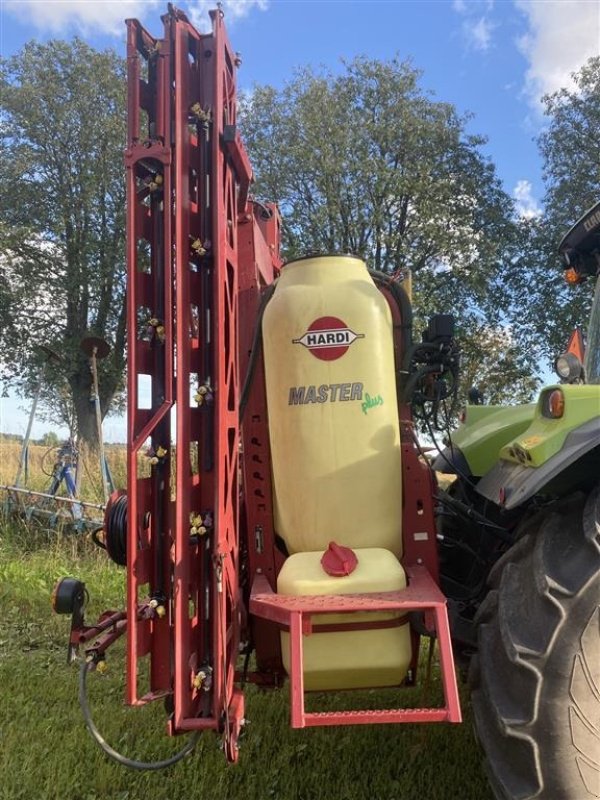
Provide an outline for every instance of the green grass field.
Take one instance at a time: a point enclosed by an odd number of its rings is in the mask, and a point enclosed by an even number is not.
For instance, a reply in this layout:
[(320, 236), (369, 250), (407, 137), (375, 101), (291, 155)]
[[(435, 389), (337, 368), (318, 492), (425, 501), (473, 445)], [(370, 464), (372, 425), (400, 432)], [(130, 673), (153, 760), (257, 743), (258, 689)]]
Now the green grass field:
[[(1, 800), (363, 800), (487, 800), (491, 797), (480, 763), (480, 755), (473, 736), (466, 695), (463, 699), (464, 725), (374, 726), (293, 731), (289, 726), (287, 691), (247, 690), (247, 716), (250, 721), (242, 740), (239, 765), (227, 767), (214, 734), (202, 739), (193, 755), (166, 772), (136, 774), (107, 760), (85, 730), (77, 699), (77, 667), (65, 665), (68, 619), (51, 614), (49, 597), (56, 578), (70, 574), (84, 579), (91, 594), (89, 618), (105, 608), (122, 605), (124, 574), (83, 538), (27, 529), (23, 524), (0, 520), (0, 777)], [(151, 760), (167, 756), (179, 748), (182, 742), (164, 736), (165, 717), (161, 703), (135, 710), (123, 706), (123, 648), (118, 645), (110, 652), (106, 676), (90, 675), (91, 700), (98, 727), (115, 748), (131, 757)], [(373, 706), (395, 703), (392, 690), (365, 693), (361, 700)], [(338, 707), (341, 700), (321, 695), (312, 699), (322, 709)], [(440, 682), (434, 674), (430, 700), (441, 699)], [(405, 701), (418, 703), (420, 690), (405, 690)]]

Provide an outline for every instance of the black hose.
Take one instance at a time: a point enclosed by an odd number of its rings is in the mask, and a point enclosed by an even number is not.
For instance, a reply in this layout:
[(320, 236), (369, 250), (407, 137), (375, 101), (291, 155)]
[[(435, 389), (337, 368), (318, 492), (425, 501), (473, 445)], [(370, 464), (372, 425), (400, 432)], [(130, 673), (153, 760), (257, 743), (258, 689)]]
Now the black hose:
[(99, 538), (99, 534), (104, 532), (103, 526), (98, 528), (94, 529), (91, 534), (91, 538), (94, 544), (98, 547), (106, 551), (106, 546), (104, 542)]
[(464, 518), (472, 520), (478, 524), (491, 530), (492, 535), (509, 544), (514, 543), (514, 538), (502, 527), (493, 522), (470, 506), (452, 497), (447, 492), (443, 495), (437, 495), (436, 499), (443, 504), (455, 509), (456, 513)]
[(111, 505), (106, 516), (105, 523), (105, 545), (107, 553), (111, 559), (117, 564), (121, 566), (126, 566), (127, 562), (127, 495), (120, 495)]
[(413, 319), (412, 306), (409, 298), (404, 288), (387, 274), (376, 270), (369, 270), (369, 274), (376, 284), (384, 285), (391, 293), (399, 309), (401, 317), (401, 322), (400, 329), (402, 333), (402, 343), (403, 355), (401, 368), (406, 371), (408, 368), (407, 358), (412, 349), (413, 341)]
[(409, 377), (405, 385), (404, 392), (404, 398), (405, 402), (410, 402), (416, 389), (417, 385), (422, 378), (429, 374), (437, 374), (441, 373), (440, 364), (434, 365), (427, 365), (420, 367), (413, 373)]
[(268, 286), (262, 296), (257, 313), (248, 365), (244, 382), (240, 397), (239, 410), (239, 415), (240, 421), (243, 419), (253, 382), (256, 366), (262, 345), (262, 321), (265, 309), (268, 303), (271, 299), (275, 290), (277, 280), (276, 280)]
[(79, 700), (86, 726), (91, 735), (107, 756), (121, 765), (135, 770), (146, 771), (157, 771), (172, 766), (192, 752), (197, 743), (199, 732), (195, 732), (183, 748), (171, 757), (159, 761), (145, 762), (128, 758), (119, 753), (109, 745), (99, 732), (92, 718), (87, 696), (87, 675), (89, 664), (83, 660), (80, 667), (79, 680)]

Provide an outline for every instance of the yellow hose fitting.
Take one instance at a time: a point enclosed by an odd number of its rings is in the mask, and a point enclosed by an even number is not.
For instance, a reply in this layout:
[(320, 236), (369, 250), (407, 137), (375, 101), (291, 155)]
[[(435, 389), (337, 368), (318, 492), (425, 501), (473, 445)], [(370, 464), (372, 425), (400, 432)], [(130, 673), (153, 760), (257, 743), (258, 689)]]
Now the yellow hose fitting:
[(212, 115), (210, 109), (204, 110), (199, 102), (197, 102), (191, 106), (190, 111), (193, 116), (201, 123), (205, 125), (211, 121)]
[(206, 395), (208, 394), (208, 387), (205, 385), (200, 385), (194, 397), (195, 401), (199, 406), (204, 403), (206, 399)]
[(156, 191), (161, 188), (162, 182), (162, 177), (157, 175), (156, 177), (147, 184), (148, 188), (151, 193)]
[(204, 671), (200, 670), (195, 675), (192, 681), (193, 689), (200, 690), (207, 676)]
[(161, 342), (164, 342), (166, 337), (166, 330), (163, 322), (157, 318), (153, 317), (148, 320), (149, 327), (153, 328), (157, 339)]
[(191, 249), (199, 256), (204, 256), (207, 252), (200, 239), (195, 239), (191, 244)]

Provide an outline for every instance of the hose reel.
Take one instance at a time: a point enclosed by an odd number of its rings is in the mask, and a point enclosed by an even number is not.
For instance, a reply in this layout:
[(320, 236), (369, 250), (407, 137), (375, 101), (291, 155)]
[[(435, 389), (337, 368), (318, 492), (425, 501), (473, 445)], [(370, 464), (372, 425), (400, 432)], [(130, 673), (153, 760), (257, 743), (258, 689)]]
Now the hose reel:
[(105, 549), (110, 559), (119, 566), (127, 566), (127, 495), (123, 492), (117, 492), (111, 496), (105, 511), (103, 530), (104, 534), (103, 541), (98, 541), (98, 531), (94, 532), (93, 537), (95, 544)]

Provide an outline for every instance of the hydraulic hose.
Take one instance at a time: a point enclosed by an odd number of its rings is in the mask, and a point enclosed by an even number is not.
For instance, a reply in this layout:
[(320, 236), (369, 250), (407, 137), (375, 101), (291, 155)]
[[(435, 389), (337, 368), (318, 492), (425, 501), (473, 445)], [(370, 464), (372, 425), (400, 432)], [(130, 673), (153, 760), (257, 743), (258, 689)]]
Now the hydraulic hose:
[(469, 506), (446, 493), (447, 494), (435, 496), (437, 500), (453, 509), (464, 518), (470, 519), (479, 524), (491, 530), (492, 534), (507, 544), (514, 544), (514, 538), (502, 527), (493, 522), (470, 506)]
[(266, 289), (261, 299), (257, 313), (248, 365), (244, 382), (240, 397), (239, 410), (239, 417), (242, 421), (247, 404), (252, 386), (256, 366), (261, 349), (262, 335), (262, 321), (265, 309), (268, 303), (271, 299), (275, 290), (277, 279), (266, 288)]
[(401, 318), (401, 322), (403, 359), (402, 369), (408, 369), (406, 359), (412, 348), (413, 324), (413, 316), (411, 302), (404, 288), (387, 274), (377, 270), (369, 270), (369, 274), (377, 285), (378, 283), (388, 289), (393, 297), (400, 312)]
[(117, 564), (121, 566), (126, 566), (127, 562), (127, 496), (123, 494), (110, 504), (106, 514), (105, 523), (105, 535), (104, 542), (107, 553), (111, 559)]
[(128, 758), (119, 753), (110, 746), (98, 730), (92, 718), (87, 696), (87, 676), (89, 664), (83, 660), (80, 668), (79, 679), (79, 700), (86, 726), (92, 737), (109, 758), (126, 767), (140, 771), (155, 771), (167, 768), (175, 764), (192, 752), (196, 745), (199, 737), (199, 732), (194, 733), (183, 748), (172, 756), (159, 761), (145, 762)]

